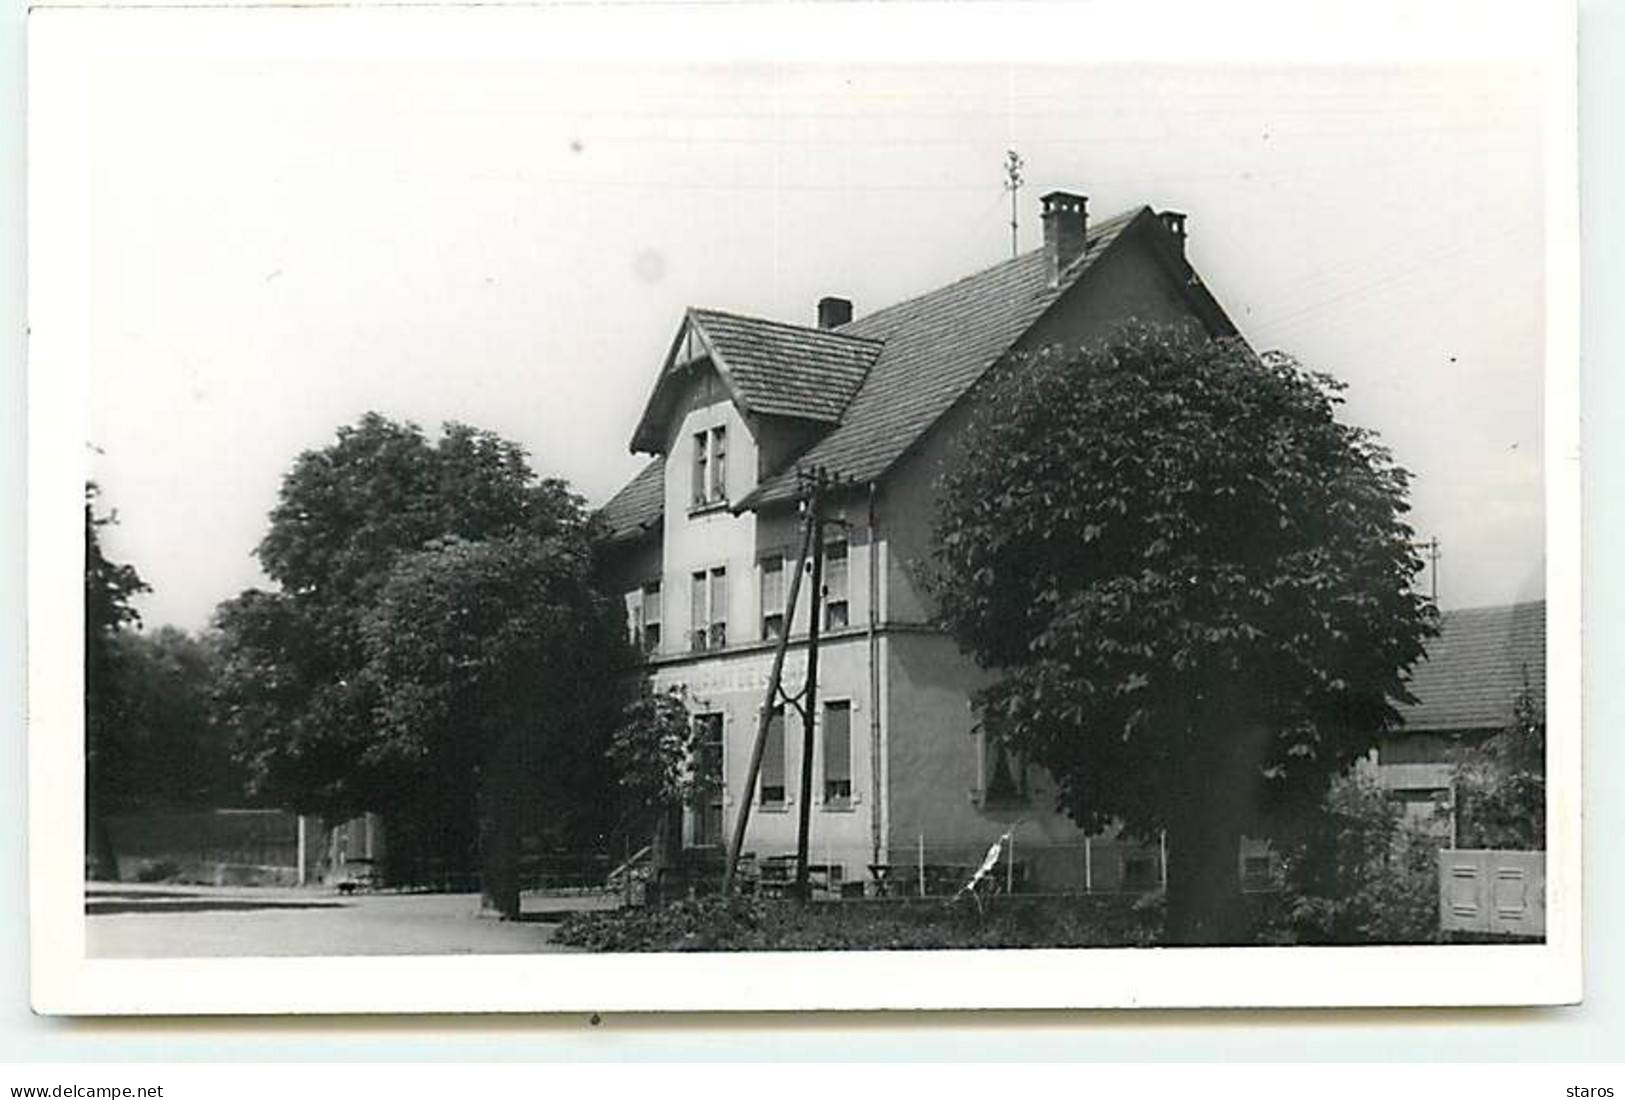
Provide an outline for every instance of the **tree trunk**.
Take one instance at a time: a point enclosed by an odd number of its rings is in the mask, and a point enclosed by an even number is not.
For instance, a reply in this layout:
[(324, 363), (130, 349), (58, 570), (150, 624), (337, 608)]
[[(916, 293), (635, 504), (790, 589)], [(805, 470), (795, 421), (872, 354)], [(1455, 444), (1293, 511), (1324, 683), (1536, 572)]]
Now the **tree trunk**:
[(88, 878), (97, 881), (119, 881), (121, 877), (117, 857), (104, 816), (96, 810), (94, 806), (89, 806), (86, 815), (86, 835), (88, 850)]
[(496, 915), (505, 920), (517, 920), (520, 915), (520, 840), (523, 781), (520, 770), (515, 736), (509, 735), (491, 756), (487, 765), (480, 769), (479, 830), (482, 895), (482, 912)]
[(1211, 692), (1195, 710), (1187, 744), (1191, 747), (1168, 819), (1168, 853), (1165, 937), (1173, 944), (1235, 944), (1247, 942), (1248, 927), (1240, 888), (1240, 847), (1245, 825), (1259, 810), (1260, 768), (1270, 735), (1268, 728), (1249, 718), (1246, 701), (1233, 687)]
[(1236, 816), (1226, 807), (1223, 792), (1215, 792), (1178, 808), (1169, 825), (1165, 936), (1168, 943), (1184, 945), (1230, 944), (1242, 942), (1245, 930), (1238, 867), (1242, 831)]

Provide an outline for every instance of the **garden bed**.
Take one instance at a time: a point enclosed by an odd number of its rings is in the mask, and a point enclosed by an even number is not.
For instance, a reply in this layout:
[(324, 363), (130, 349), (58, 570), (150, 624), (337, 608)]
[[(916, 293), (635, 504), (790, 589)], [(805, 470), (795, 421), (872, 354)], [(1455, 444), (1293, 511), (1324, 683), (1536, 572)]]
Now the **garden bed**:
[(974, 900), (910, 899), (852, 902), (816, 902), (803, 906), (790, 901), (708, 898), (656, 907), (567, 915), (552, 941), (599, 951), (719, 951), (918, 950), (984, 948), (1063, 948), (1145, 946), (1153, 943), (1161, 924), (1161, 908), (1153, 900), (1122, 895), (996, 898), (978, 905)]

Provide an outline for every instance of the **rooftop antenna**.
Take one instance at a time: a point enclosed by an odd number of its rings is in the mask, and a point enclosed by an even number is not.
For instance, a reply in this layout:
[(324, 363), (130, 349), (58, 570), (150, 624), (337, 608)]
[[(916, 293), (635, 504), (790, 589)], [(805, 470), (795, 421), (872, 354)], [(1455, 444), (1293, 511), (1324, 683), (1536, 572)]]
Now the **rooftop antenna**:
[(1004, 168), (1006, 178), (1002, 188), (1010, 193), (1011, 205), (1010, 227), (1011, 231), (1012, 259), (1019, 255), (1018, 232), (1018, 219), (1017, 192), (1024, 183), (1023, 171), (1024, 167), (1024, 159), (1014, 150), (1007, 150)]
[(1437, 536), (1427, 540), (1413, 543), (1415, 547), (1423, 551), (1423, 556), (1428, 563), (1430, 578), (1430, 600), (1436, 607), (1438, 600), (1438, 564), (1442, 556)]

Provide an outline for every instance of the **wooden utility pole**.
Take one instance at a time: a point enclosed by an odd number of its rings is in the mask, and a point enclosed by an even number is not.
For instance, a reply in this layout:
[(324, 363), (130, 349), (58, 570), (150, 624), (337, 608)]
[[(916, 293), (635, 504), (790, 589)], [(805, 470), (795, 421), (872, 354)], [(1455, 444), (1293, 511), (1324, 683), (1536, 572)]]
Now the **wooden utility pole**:
[(830, 482), (827, 471), (820, 467), (812, 472), (807, 497), (807, 528), (810, 536), (812, 556), (810, 614), (806, 679), (801, 705), (804, 732), (802, 749), (795, 896), (803, 902), (810, 900), (809, 857), (810, 814), (812, 795), (813, 756), (815, 749), (815, 721), (817, 713), (817, 684), (819, 645), (823, 605), (823, 503)]
[(783, 667), (793, 628), (801, 578), (813, 539), (813, 511), (809, 509), (803, 528), (802, 546), (789, 587), (781, 631), (775, 651), (756, 735), (751, 754), (739, 813), (736, 818), (728, 851), (723, 883), (724, 897), (731, 896), (752, 807), (755, 797), (766, 740), (774, 712), (781, 702), (781, 683)]

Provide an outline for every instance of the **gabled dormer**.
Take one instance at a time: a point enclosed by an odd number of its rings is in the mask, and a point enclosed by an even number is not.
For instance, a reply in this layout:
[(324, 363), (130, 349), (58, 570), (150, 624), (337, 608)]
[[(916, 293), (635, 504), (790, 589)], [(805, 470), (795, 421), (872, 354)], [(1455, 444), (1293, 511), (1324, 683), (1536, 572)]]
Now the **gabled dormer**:
[[(795, 456), (833, 427), (863, 384), (883, 345), (879, 340), (846, 335), (831, 329), (804, 327), (712, 310), (688, 309), (680, 326), (631, 440), (631, 450), (666, 457), (668, 476), (687, 477), (693, 505), (732, 504), (754, 489), (758, 481), (783, 469)], [(694, 411), (724, 403), (732, 405), (733, 417), (718, 415), (691, 420)], [(726, 421), (736, 418), (749, 440), (731, 439)], [(750, 477), (739, 480), (732, 472), (750, 468)], [(839, 317), (839, 312), (821, 310), (821, 315)]]

